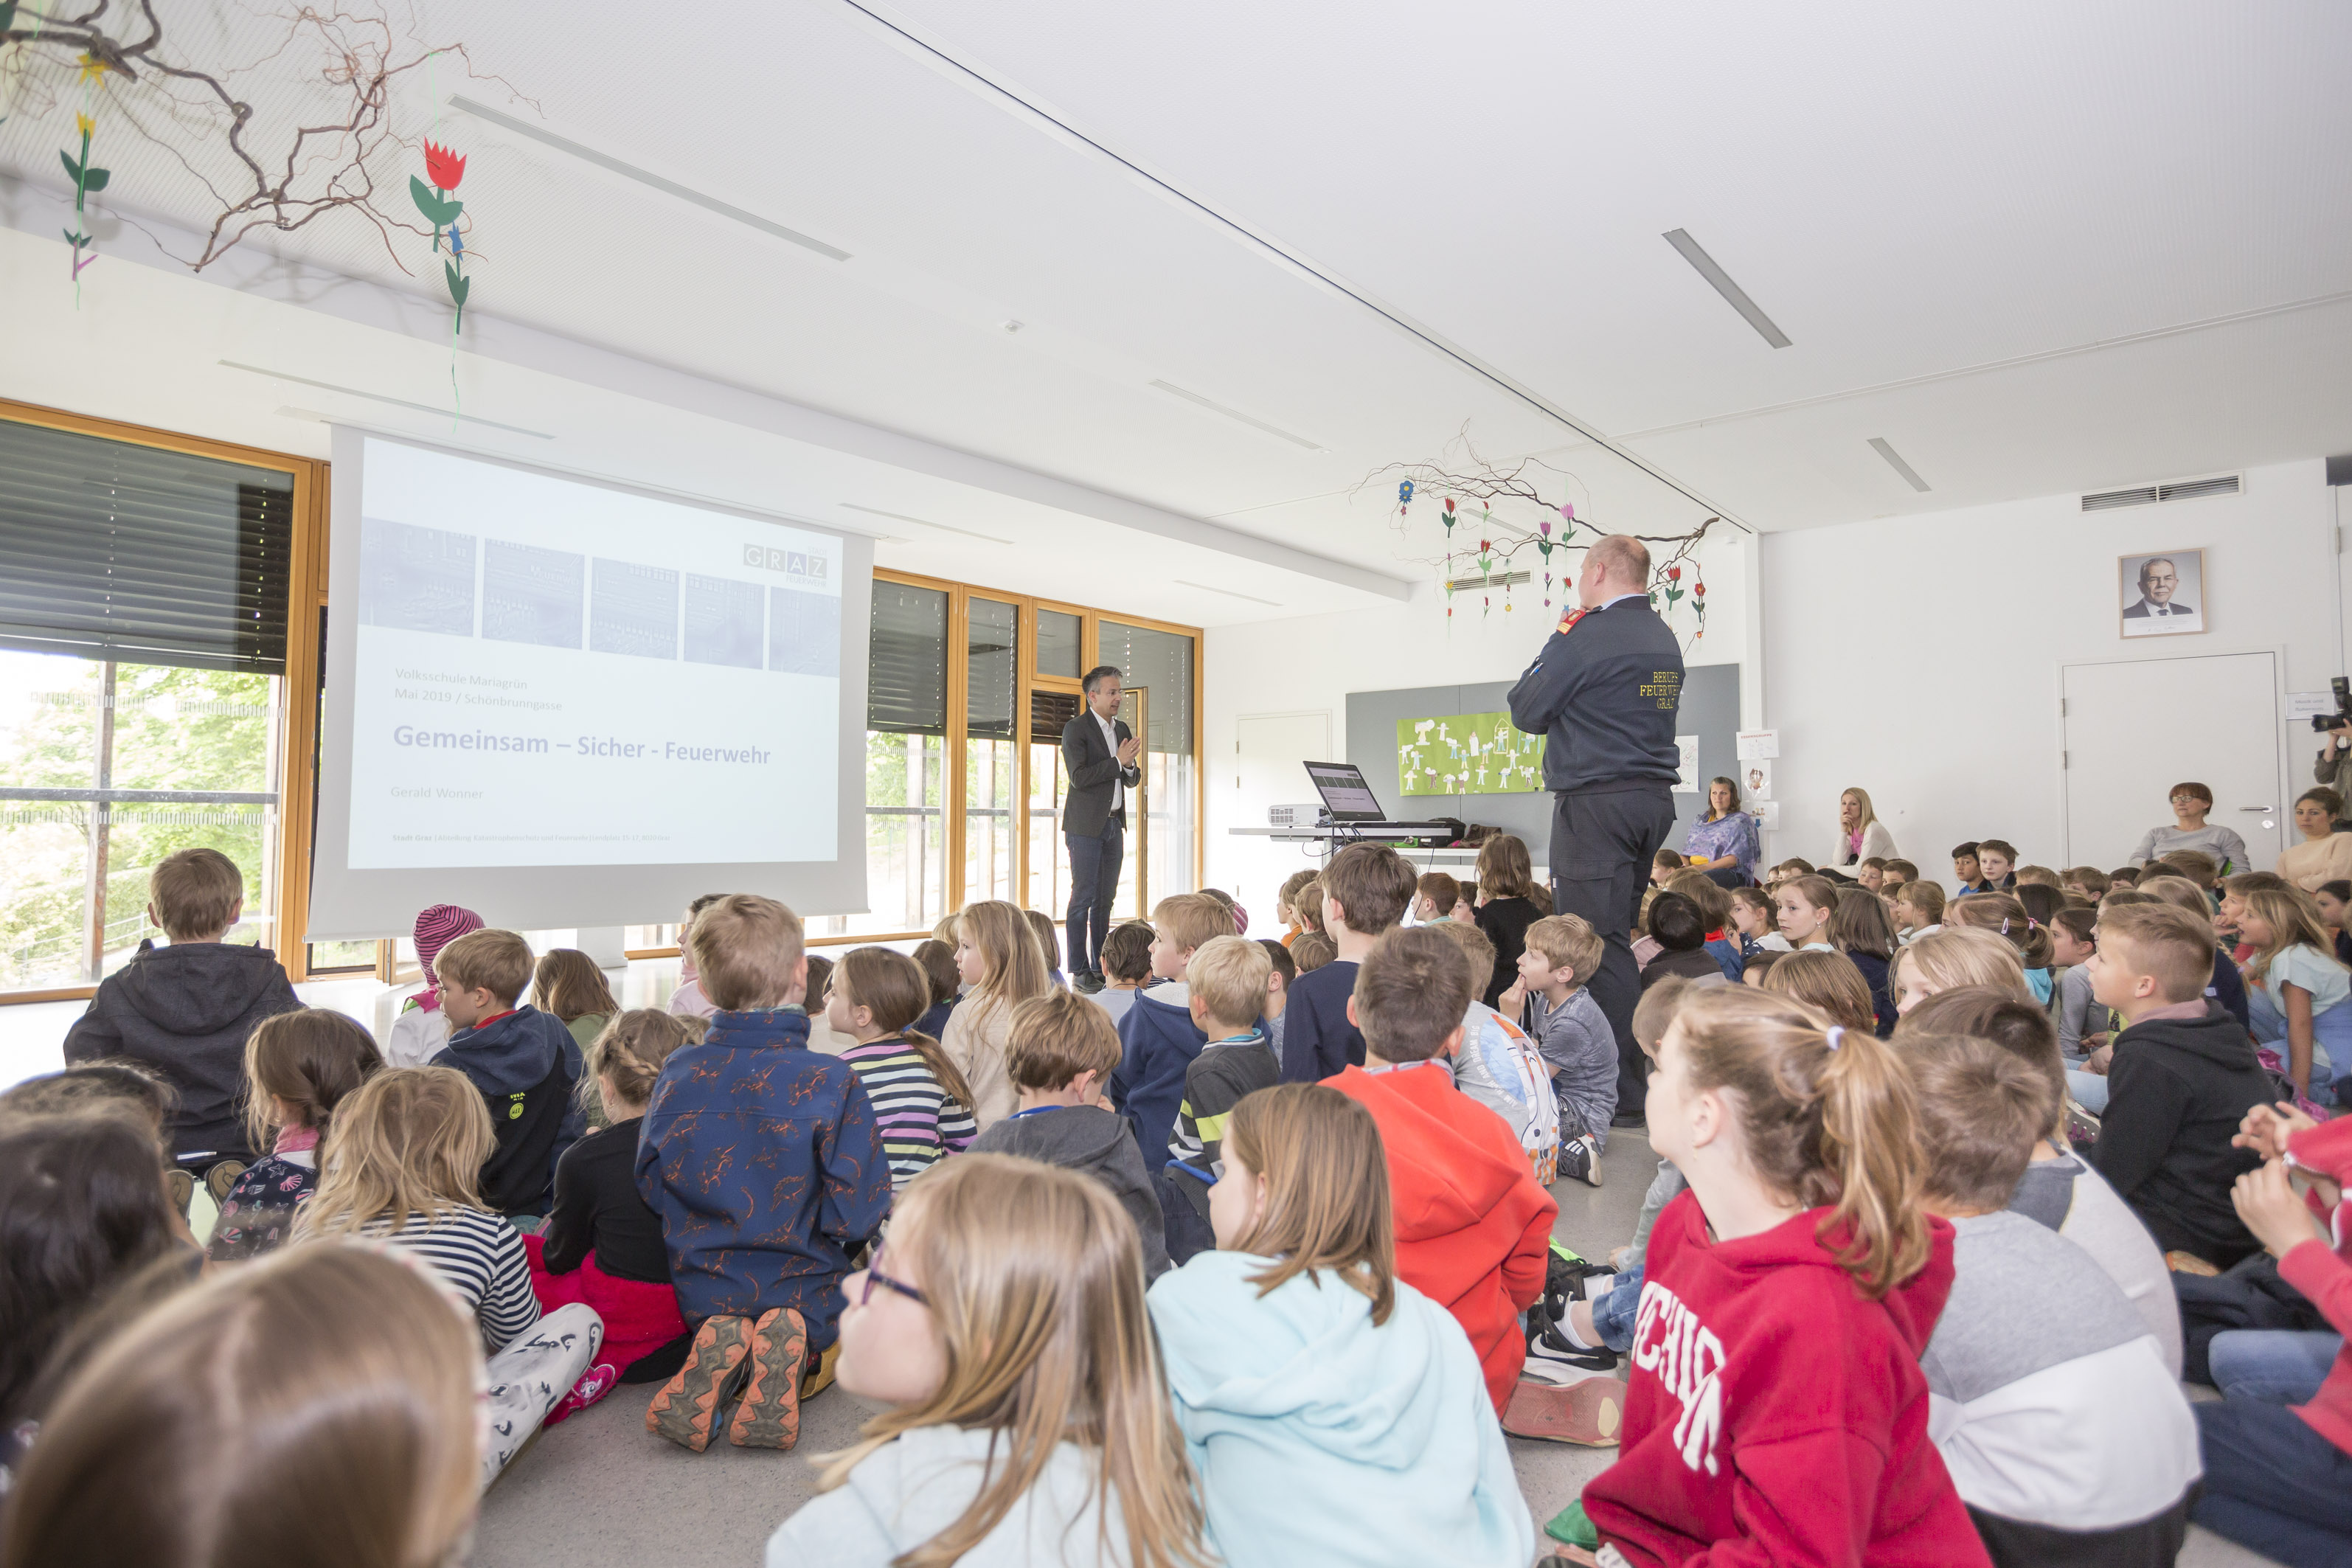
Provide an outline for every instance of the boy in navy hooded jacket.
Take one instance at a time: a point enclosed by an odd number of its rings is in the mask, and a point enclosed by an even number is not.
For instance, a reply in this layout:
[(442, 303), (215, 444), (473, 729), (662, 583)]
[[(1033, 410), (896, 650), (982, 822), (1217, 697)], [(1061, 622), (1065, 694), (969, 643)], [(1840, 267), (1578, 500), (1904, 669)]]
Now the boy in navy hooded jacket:
[(845, 1278), (891, 1208), (891, 1175), (875, 1111), (853, 1065), (808, 1047), (807, 963), (800, 919), (776, 900), (738, 893), (698, 914), (689, 937), (701, 984), (716, 1006), (702, 1042), (676, 1049), (665, 1061), (645, 1114), (635, 1168), (639, 1193), (660, 1217), (679, 1309), (697, 1334), (686, 1365), (656, 1396), (646, 1415), (648, 1428), (698, 1453), (712, 1439), (723, 1405), (741, 1391), (728, 1437), (738, 1446), (792, 1448), (799, 1433), (799, 1403), (831, 1382)]
[(534, 958), (526, 942), (513, 931), (486, 928), (459, 936), (436, 955), (436, 973), (442, 1006), (452, 1030), (447, 1044), (430, 1063), (458, 1069), (484, 1094), (497, 1142), (478, 1177), (484, 1206), (499, 1214), (544, 1215), (551, 1205), (555, 1163), (585, 1131), (585, 1118), (574, 1093), (584, 1067), (577, 1043), (561, 1019), (519, 1001), (533, 976)]
[(1129, 1121), (1154, 1184), (1167, 1163), (1189, 1068), (1209, 1041), (1192, 1018), (1185, 974), (1194, 951), (1215, 937), (1238, 935), (1232, 914), (1219, 901), (1202, 894), (1181, 894), (1161, 900), (1152, 912), (1151, 973), (1163, 983), (1140, 991), (1118, 1025), (1123, 1057), (1108, 1085), (1111, 1104)]

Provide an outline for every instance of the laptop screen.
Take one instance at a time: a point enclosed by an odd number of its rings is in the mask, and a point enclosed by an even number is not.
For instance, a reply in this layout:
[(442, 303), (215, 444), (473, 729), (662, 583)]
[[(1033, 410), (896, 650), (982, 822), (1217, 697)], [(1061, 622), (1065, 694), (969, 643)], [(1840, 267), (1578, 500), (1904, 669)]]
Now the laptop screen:
[(1359, 768), (1351, 763), (1307, 762), (1304, 764), (1333, 822), (1371, 822), (1383, 820), (1383, 813)]

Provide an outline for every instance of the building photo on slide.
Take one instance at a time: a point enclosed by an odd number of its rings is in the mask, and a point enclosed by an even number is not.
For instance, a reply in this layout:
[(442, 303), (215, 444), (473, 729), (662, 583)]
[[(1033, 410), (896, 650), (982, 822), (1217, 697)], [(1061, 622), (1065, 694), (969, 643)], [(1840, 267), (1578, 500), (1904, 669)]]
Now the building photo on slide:
[(0, 5), (0, 1563), (945, 1564), (1141, 1568), (1345, 1563), (1636, 1568), (1694, 1561), (2315, 1566), (2352, 1563), (2352, 1248), (2340, 1210), (2352, 1126), (2352, 172), (2351, 14), (2332, 7), (1897, 8), (1497, 5), (1444, 13), (830, 0), (615, 30), (541, 1)]

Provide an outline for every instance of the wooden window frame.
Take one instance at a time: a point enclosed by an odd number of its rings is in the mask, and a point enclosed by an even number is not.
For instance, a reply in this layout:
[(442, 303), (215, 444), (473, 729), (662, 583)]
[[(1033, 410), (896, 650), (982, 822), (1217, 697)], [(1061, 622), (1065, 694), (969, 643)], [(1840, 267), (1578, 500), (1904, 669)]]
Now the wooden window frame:
[[(0, 419), (287, 473), (294, 482), (288, 637), (280, 726), (272, 737), (279, 798), (274, 859), (272, 948), (293, 981), (306, 980), (308, 943), (302, 933), (308, 918), (317, 732), (320, 612), (326, 601), (330, 463), (320, 460), (0, 398)], [(89, 998), (98, 986), (82, 985), (0, 993), (0, 1005)]]

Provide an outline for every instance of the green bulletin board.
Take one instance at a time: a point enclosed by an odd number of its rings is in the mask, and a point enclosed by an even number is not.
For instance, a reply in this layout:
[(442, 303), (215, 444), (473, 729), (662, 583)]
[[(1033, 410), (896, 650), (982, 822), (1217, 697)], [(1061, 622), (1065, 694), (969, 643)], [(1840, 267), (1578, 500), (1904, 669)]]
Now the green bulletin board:
[(1408, 796), (1538, 793), (1542, 789), (1544, 737), (1523, 733), (1514, 727), (1507, 711), (1396, 721), (1398, 763), (1402, 794)]

